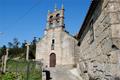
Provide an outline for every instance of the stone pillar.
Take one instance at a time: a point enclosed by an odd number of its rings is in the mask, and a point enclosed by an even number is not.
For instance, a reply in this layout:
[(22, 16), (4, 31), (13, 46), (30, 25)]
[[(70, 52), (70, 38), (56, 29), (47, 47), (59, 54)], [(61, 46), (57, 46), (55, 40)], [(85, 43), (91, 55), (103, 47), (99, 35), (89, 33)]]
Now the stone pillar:
[(45, 72), (42, 72), (42, 80), (46, 80), (46, 76)]
[(6, 55), (5, 53), (2, 57), (2, 72), (5, 73), (6, 71), (6, 65), (8, 58), (8, 53), (9, 49), (6, 49)]
[(3, 72), (4, 60), (4, 54), (2, 57), (2, 64), (1, 71)]
[(29, 58), (29, 45), (31, 44), (27, 43), (26, 45), (27, 49), (26, 54), (26, 59), (28, 62)]

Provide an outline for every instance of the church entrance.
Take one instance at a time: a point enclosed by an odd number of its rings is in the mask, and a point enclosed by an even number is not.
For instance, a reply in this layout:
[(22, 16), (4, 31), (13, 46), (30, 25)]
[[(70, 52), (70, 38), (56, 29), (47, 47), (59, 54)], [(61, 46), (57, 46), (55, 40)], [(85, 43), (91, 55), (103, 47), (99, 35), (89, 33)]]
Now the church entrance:
[(56, 63), (56, 54), (55, 53), (51, 53), (50, 56), (50, 67), (55, 67)]

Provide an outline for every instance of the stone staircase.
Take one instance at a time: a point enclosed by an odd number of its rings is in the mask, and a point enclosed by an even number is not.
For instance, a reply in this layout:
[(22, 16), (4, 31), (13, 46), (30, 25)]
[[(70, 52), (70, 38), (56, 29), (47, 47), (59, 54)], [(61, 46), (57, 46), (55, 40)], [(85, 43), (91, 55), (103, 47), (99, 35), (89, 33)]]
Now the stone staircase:
[[(77, 72), (76, 71), (74, 68), (62, 66), (57, 67), (49, 68), (46, 69), (50, 71), (50, 75), (52, 79), (50, 80), (83, 80), (75, 74), (73, 74)], [(45, 78), (45, 74), (43, 77), (44, 77), (43, 80), (47, 80)]]

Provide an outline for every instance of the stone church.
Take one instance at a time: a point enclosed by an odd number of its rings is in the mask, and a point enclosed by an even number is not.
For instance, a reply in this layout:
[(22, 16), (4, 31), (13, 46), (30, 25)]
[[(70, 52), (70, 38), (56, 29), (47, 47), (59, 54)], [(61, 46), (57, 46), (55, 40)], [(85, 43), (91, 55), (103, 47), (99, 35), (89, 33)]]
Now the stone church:
[(77, 45), (77, 40), (72, 36), (65, 30), (64, 17), (64, 6), (62, 6), (62, 7), (59, 11), (55, 6), (55, 8), (54, 12), (52, 12), (48, 11), (47, 21), (46, 28), (44, 33), (44, 37), (37, 43), (36, 54), (36, 59), (39, 60), (37, 59), (42, 59), (44, 63), (44, 65), (45, 65), (49, 67), (55, 67), (61, 65), (74, 65), (75, 61), (74, 57), (75, 55), (75, 45)]
[(120, 0), (91, 0), (91, 4), (89, 8), (88, 12), (78, 34), (74, 36), (72, 36), (65, 30), (64, 17), (64, 7), (62, 7), (59, 11), (56, 7), (54, 11), (55, 12), (52, 12), (48, 11), (47, 23), (44, 36), (36, 45), (36, 60), (41, 60), (45, 66), (48, 66), (51, 74), (52, 80), (120, 80)]

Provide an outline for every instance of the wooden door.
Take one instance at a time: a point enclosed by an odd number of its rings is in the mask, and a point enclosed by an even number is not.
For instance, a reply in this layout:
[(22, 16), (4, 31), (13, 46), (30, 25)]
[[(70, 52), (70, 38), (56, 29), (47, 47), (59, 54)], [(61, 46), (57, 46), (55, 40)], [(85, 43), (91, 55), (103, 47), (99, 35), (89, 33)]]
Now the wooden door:
[(55, 53), (51, 53), (50, 56), (50, 67), (55, 67), (56, 63), (56, 54)]

